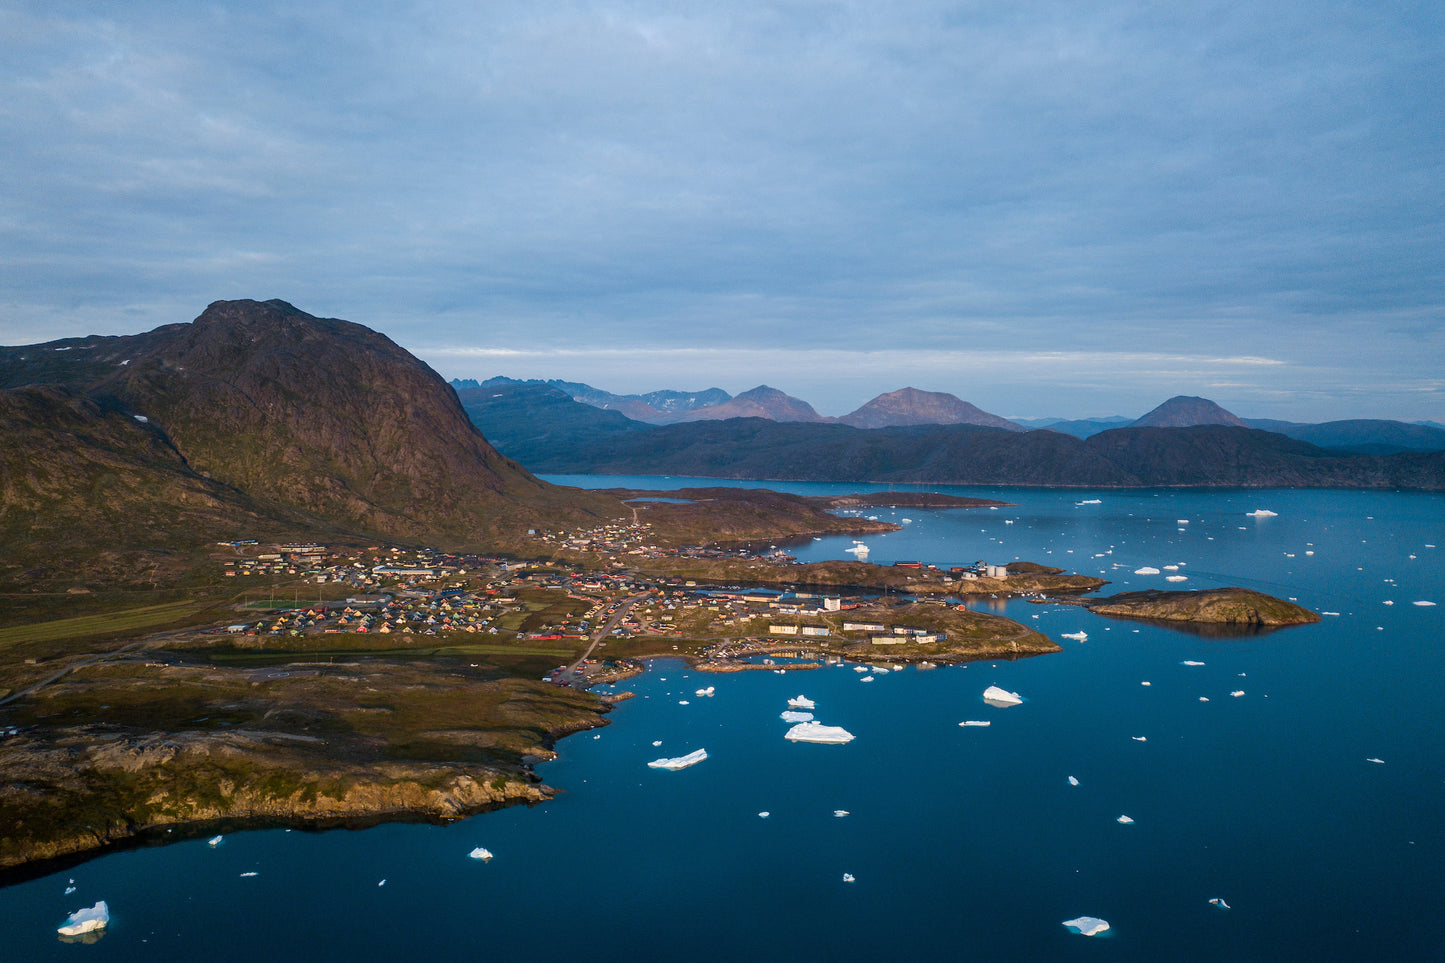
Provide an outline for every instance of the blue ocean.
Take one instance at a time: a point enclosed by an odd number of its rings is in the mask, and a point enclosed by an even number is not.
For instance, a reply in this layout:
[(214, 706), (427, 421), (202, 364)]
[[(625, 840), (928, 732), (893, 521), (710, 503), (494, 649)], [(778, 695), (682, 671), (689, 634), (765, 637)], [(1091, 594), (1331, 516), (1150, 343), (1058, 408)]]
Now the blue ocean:
[[(1325, 615), (1321, 623), (1262, 634), (1215, 637), (1018, 600), (980, 602), (1059, 640), (1064, 652), (1020, 661), (877, 673), (841, 666), (807, 672), (704, 675), (665, 659), (624, 685), (638, 696), (617, 706), (607, 728), (566, 738), (539, 774), (564, 793), (547, 804), (486, 814), (447, 826), (391, 825), (360, 831), (260, 831), (116, 853), (0, 892), (0, 959), (287, 960), (462, 958), (776, 960), (1445, 960), (1445, 586), (1445, 496), (1334, 491), (1069, 491), (929, 488), (1016, 502), (1006, 509), (868, 510), (903, 530), (866, 539), (874, 563), (1033, 560), (1111, 579), (1106, 591), (1239, 585), (1294, 599)], [(856, 735), (846, 746), (786, 742), (780, 714), (799, 693), (815, 701), (818, 720)], [(54, 931), (66, 913), (107, 899), (113, 922), (96, 945), (61, 945)], [(562, 484), (669, 489), (716, 480), (561, 476)], [(802, 561), (846, 557), (852, 538), (823, 538), (791, 549)], [(680, 772), (647, 768), (646, 762), (705, 748), (709, 758)], [(1107, 920), (1110, 929), (1091, 939), (1061, 925), (1081, 916)], [(865, 490), (870, 486), (767, 483), (810, 495)], [(1023, 704), (999, 709), (980, 700), (991, 684), (1019, 694)], [(467, 858), (480, 845), (495, 854), (487, 863)]]

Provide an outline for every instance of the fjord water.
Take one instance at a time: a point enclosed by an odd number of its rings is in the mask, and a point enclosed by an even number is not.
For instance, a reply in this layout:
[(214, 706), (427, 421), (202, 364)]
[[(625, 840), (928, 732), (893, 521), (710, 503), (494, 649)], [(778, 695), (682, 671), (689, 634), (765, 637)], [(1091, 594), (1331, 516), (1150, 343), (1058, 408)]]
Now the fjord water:
[[(0, 892), (1, 959), (408, 959), (437, 954), (565, 958), (1307, 960), (1445, 958), (1440, 897), (1445, 891), (1445, 693), (1445, 577), (1445, 497), (1333, 491), (1105, 492), (958, 489), (1018, 503), (998, 510), (868, 509), (904, 530), (866, 539), (876, 563), (1035, 560), (1111, 579), (1106, 590), (1240, 585), (1291, 598), (1327, 615), (1320, 624), (1222, 639), (1019, 600), (982, 602), (1061, 641), (1064, 652), (1026, 660), (868, 675), (844, 666), (809, 672), (704, 675), (667, 660), (625, 685), (639, 695), (617, 707), (607, 728), (566, 738), (540, 774), (565, 794), (544, 805), (481, 815), (449, 826), (390, 825), (357, 832), (250, 832), (110, 855)], [(817, 701), (816, 717), (858, 736), (844, 747), (786, 743), (779, 714), (799, 691)], [(112, 928), (96, 946), (61, 946), (53, 930), (68, 911), (107, 899)], [(672, 488), (709, 479), (565, 478), (592, 487)], [(843, 558), (852, 538), (824, 538), (792, 550), (802, 559)], [(706, 747), (708, 760), (677, 773), (646, 768), (646, 761)], [(1071, 935), (1060, 922), (1088, 914), (1111, 922), (1107, 938)], [(1023, 705), (999, 710), (979, 700), (991, 683), (1023, 695)], [(823, 494), (868, 487), (772, 484), (767, 487)], [(476, 845), (496, 854), (488, 864), (466, 858)]]

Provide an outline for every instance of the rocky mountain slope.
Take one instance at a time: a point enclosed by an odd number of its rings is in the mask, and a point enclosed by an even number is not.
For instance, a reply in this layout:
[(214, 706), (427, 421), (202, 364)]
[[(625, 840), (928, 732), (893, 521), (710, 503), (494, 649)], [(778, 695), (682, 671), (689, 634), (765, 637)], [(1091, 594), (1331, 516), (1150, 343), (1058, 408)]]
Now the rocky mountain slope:
[(1134, 422), (1129, 427), (1141, 428), (1148, 427), (1189, 427), (1201, 425), (1226, 425), (1236, 427), (1248, 427), (1247, 423), (1211, 400), (1192, 396), (1176, 396), (1166, 401)]
[(840, 423), (860, 428), (873, 428), (918, 425), (969, 424), (1017, 431), (1022, 430), (1019, 425), (985, 411), (948, 393), (922, 391), (910, 386), (896, 391), (879, 395), (854, 411), (836, 420)]

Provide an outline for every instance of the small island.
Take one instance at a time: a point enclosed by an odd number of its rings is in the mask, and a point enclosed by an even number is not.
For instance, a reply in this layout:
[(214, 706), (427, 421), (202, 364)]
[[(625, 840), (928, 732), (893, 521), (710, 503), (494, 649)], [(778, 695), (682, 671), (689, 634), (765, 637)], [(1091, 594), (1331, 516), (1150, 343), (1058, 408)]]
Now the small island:
[(1154, 620), (1262, 627), (1278, 627), (1320, 622), (1320, 615), (1291, 602), (1241, 587), (1224, 587), (1212, 589), (1177, 591), (1151, 590), (1123, 593), (1103, 598), (1084, 600), (1080, 603), (1096, 614)]

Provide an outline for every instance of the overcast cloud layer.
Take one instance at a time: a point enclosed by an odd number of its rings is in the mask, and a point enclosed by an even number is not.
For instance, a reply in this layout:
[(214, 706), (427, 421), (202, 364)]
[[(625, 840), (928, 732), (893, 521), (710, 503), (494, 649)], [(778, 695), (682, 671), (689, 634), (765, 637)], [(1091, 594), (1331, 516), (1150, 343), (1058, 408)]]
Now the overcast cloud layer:
[(1445, 83), (1445, 4), (1368, 0), (1252, 3), (894, 2), (260, 4), (130, 3), (3, 3), (0, 13), (0, 342), (17, 344), (92, 333), (128, 333), (192, 318), (216, 298), (283, 298), (314, 314), (347, 318), (381, 330), (450, 377), (562, 377), (617, 391), (773, 384), (835, 415), (902, 385), (948, 391), (1009, 417), (1141, 414), (1174, 393), (1202, 394), (1245, 416), (1314, 421), (1350, 416), (1445, 420)]

